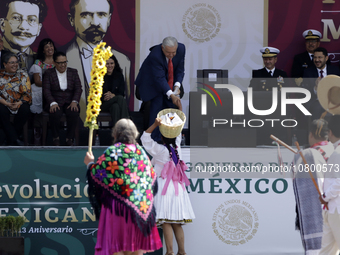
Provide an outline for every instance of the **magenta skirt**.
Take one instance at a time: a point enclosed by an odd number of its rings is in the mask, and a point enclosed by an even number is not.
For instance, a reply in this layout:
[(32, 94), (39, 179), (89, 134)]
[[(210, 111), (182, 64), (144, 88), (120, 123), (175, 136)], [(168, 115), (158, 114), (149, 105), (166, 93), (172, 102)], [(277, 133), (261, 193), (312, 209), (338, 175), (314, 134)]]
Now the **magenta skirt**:
[(128, 214), (128, 219), (126, 223), (125, 217), (115, 215), (114, 202), (112, 208), (112, 213), (109, 209), (102, 206), (101, 211), (98, 228), (97, 237), (97, 242), (95, 248), (95, 255), (111, 255), (116, 252), (125, 251), (136, 251), (141, 250), (149, 252), (157, 250), (161, 248), (162, 244), (156, 225), (152, 228), (151, 232), (148, 236), (144, 236), (140, 230), (137, 225), (133, 224), (131, 218), (130, 213), (124, 212), (125, 215)]

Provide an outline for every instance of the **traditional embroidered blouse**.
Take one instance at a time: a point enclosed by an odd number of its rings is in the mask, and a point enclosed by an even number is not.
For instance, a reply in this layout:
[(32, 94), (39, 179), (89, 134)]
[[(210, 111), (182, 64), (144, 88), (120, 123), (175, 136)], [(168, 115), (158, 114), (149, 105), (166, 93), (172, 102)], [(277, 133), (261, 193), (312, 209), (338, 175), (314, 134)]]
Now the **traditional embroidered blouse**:
[[(12, 103), (21, 101), (26, 102), (30, 104), (32, 99), (31, 94), (31, 85), (29, 77), (26, 71), (19, 69), (15, 74), (8, 73), (4, 70), (0, 70), (0, 97), (1, 97), (8, 102)], [(9, 109), (14, 115), (18, 111), (13, 111)]]

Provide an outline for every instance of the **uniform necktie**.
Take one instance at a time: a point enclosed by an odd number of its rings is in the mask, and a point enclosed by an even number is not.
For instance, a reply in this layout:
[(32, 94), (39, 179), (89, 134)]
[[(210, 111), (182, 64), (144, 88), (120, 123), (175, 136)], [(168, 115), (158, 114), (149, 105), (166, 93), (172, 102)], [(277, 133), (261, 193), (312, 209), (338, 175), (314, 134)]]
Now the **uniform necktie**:
[(314, 56), (315, 55), (311, 54), (311, 61), (313, 61)]
[(168, 64), (168, 83), (170, 87), (171, 90), (173, 90), (174, 77), (173, 76), (173, 64), (171, 59), (169, 59)]
[(269, 71), (269, 75), (272, 76), (272, 71)]
[(325, 77), (323, 75), (323, 70), (320, 70), (320, 78), (321, 78)]

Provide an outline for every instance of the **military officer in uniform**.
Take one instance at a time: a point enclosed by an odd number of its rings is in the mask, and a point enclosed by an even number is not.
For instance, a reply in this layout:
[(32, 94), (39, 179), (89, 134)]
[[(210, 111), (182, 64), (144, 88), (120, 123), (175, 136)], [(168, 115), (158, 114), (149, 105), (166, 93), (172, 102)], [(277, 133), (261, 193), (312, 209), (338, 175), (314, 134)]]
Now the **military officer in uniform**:
[(285, 78), (287, 78), (287, 75), (285, 71), (276, 68), (275, 65), (277, 61), (277, 54), (279, 54), (279, 49), (272, 47), (265, 47), (260, 49), (260, 51), (262, 54), (263, 62), (265, 67), (261, 69), (257, 70), (253, 70), (252, 75), (252, 79), (249, 86), (253, 88), (253, 91), (271, 91), (274, 86), (280, 89), (285, 85)]
[(306, 51), (302, 53), (295, 55), (292, 67), (291, 75), (294, 79), (295, 77), (295, 82), (297, 86), (300, 86), (303, 80), (302, 78), (303, 76), (304, 70), (309, 67), (315, 67), (315, 65), (313, 59), (315, 49), (319, 47), (320, 43), (321, 33), (318, 31), (313, 29), (309, 29), (305, 31), (302, 34), (305, 39), (305, 41)]

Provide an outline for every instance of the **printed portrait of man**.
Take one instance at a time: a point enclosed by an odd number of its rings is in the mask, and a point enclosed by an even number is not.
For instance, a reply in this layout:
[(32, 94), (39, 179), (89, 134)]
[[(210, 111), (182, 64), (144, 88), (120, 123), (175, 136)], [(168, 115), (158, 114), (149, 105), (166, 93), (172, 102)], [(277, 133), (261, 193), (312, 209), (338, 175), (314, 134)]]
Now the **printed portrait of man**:
[(25, 68), (27, 71), (32, 65), (34, 60), (33, 55), (34, 53), (30, 47), (39, 35), (42, 27), (42, 23), (47, 15), (47, 7), (44, 0), (1, 0), (0, 17), (0, 27), (3, 34), (3, 42), (4, 50), (8, 50), (18, 55), (20, 68)]
[[(60, 49), (66, 53), (69, 66), (78, 69), (81, 82), (84, 87), (80, 103), (81, 109), (85, 109), (87, 95), (88, 95), (92, 62), (92, 56), (93, 48), (102, 41), (109, 28), (113, 11), (113, 6), (110, 0), (71, 0), (70, 6), (70, 13), (68, 13), (68, 18), (71, 25), (75, 30), (76, 34), (74, 38), (67, 44)], [(130, 82), (129, 80), (131, 63), (127, 56), (115, 50), (111, 50), (117, 59), (123, 72), (127, 88), (130, 88)], [(80, 115), (84, 121), (85, 116), (85, 111), (82, 111)]]

